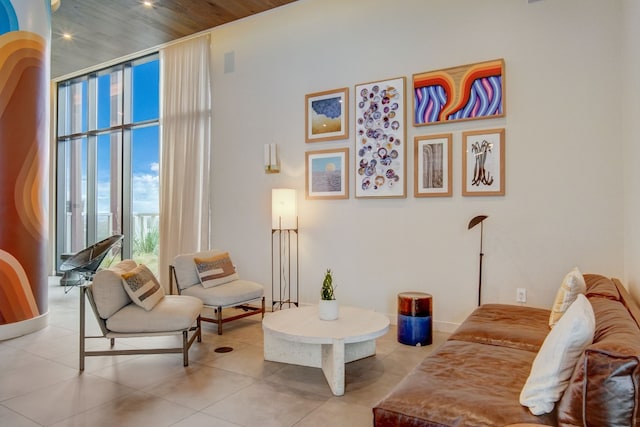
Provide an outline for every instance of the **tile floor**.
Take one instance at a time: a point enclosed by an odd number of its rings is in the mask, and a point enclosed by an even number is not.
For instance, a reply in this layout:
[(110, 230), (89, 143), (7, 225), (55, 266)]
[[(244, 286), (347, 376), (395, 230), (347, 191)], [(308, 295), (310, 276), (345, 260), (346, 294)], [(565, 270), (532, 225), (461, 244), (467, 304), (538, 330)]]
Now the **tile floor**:
[[(259, 316), (226, 324), (224, 335), (218, 337), (212, 324), (203, 323), (203, 342), (193, 344), (190, 353), (190, 366), (183, 368), (181, 355), (152, 355), (92, 357), (86, 359), (86, 371), (78, 372), (78, 315), (79, 293), (76, 287), (66, 294), (53, 277), (49, 286), (49, 327), (30, 335), (0, 342), (0, 427), (67, 426), (197, 426), (220, 427), (243, 426), (372, 426), (372, 407), (418, 363), (446, 338), (446, 334), (434, 333), (434, 345), (423, 347), (408, 346), (397, 343), (395, 326), (377, 342), (377, 356), (350, 363), (346, 366), (346, 394), (340, 397), (333, 396), (320, 369), (263, 361), (263, 337)], [(123, 339), (115, 342), (120, 347), (138, 347), (150, 343), (150, 339)], [(99, 330), (91, 312), (87, 318), (89, 332), (93, 334)], [(108, 340), (100, 339), (91, 344), (91, 348), (107, 348)], [(215, 353), (215, 347), (230, 346), (235, 350), (228, 353)], [(153, 344), (164, 343), (173, 338), (155, 338)]]

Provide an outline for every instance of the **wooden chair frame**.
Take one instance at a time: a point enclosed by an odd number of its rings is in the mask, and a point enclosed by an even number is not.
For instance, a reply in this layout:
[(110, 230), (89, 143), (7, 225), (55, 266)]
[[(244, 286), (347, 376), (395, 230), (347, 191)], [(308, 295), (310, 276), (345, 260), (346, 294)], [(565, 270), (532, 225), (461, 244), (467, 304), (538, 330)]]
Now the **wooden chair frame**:
[[(215, 306), (204, 304), (205, 307), (213, 308), (216, 318), (206, 317), (201, 316), (200, 320), (216, 324), (217, 324), (217, 334), (222, 336), (223, 324), (242, 318), (254, 315), (261, 314), (263, 319), (265, 312), (265, 297), (261, 296), (261, 306), (257, 307), (249, 305), (249, 302), (259, 300), (256, 298), (224, 306), (223, 305)], [(174, 280), (178, 294), (181, 294), (181, 289), (179, 284), (175, 267), (172, 265), (169, 266), (170, 280), (170, 293), (173, 293)], [(224, 318), (222, 316), (222, 310), (225, 308), (234, 308), (243, 310), (244, 313)]]

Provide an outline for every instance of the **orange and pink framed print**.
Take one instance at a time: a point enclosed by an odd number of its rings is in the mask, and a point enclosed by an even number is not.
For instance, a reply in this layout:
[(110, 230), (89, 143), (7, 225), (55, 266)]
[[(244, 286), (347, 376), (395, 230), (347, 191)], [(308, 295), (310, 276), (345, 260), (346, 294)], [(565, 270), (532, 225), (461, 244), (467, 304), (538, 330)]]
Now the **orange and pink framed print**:
[(348, 138), (349, 134), (348, 109), (348, 88), (343, 88), (327, 91), (314, 93), (306, 95), (305, 100), (305, 124), (306, 132), (305, 139), (306, 143), (325, 141), (344, 139)]
[(505, 68), (503, 59), (489, 61), (416, 74), (413, 75), (413, 114), (414, 126), (421, 126), (445, 123), (457, 121), (483, 119), (505, 116)]
[(462, 195), (467, 196), (500, 196), (505, 194), (505, 128), (462, 132), (463, 145), (462, 182)]
[(355, 192), (357, 198), (373, 198), (377, 197), (396, 198), (406, 198), (406, 144), (405, 139), (406, 131), (405, 108), (406, 110), (405, 77), (362, 84), (355, 87), (355, 156)]
[(446, 197), (452, 195), (452, 133), (426, 136), (418, 136), (414, 138), (414, 197)]
[(349, 148), (341, 148), (339, 149), (329, 149), (305, 152), (306, 164), (305, 184), (306, 190), (306, 199), (349, 199), (348, 167), (349, 159)]

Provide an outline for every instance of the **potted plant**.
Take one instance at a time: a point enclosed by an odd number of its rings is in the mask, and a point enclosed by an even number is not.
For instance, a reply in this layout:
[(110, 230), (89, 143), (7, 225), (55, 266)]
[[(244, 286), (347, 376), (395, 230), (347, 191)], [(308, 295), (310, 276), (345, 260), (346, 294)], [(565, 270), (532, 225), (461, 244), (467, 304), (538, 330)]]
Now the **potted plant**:
[(327, 269), (322, 283), (321, 292), (321, 298), (319, 302), (319, 316), (321, 320), (334, 320), (338, 318), (338, 304), (334, 293), (335, 287), (333, 281), (333, 273), (331, 269)]

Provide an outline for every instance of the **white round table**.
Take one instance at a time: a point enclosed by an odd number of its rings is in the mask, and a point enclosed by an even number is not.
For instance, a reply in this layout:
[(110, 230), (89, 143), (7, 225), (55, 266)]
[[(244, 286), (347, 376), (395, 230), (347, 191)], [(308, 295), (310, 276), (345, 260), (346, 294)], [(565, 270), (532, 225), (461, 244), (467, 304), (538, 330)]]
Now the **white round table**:
[(345, 386), (345, 363), (375, 355), (375, 340), (387, 333), (390, 324), (388, 317), (370, 310), (344, 306), (340, 306), (338, 319), (331, 321), (319, 320), (318, 307), (315, 305), (281, 310), (266, 314), (263, 320), (264, 342), (264, 360), (321, 368), (334, 395), (343, 395)]

